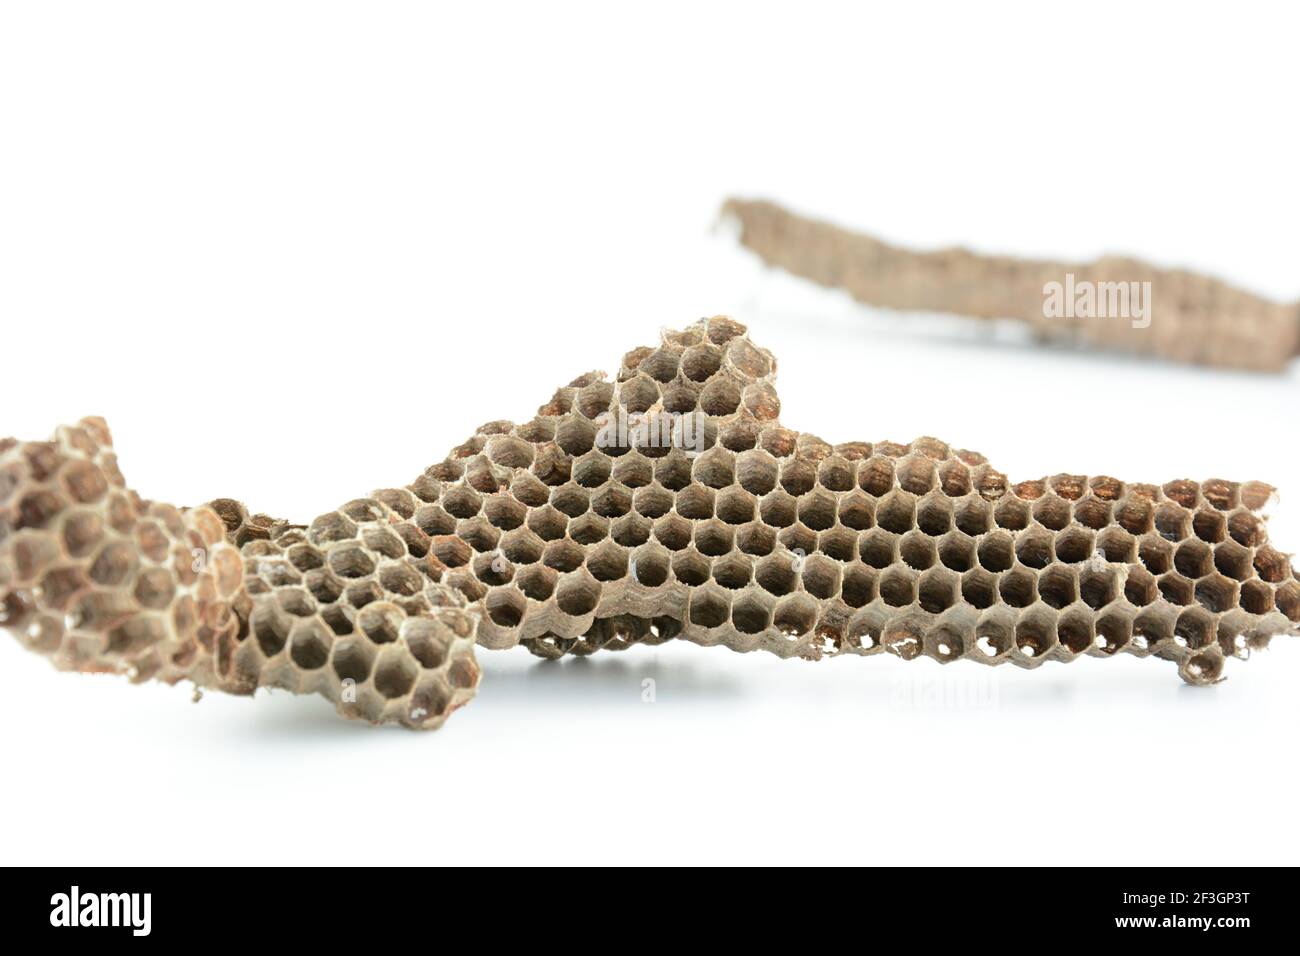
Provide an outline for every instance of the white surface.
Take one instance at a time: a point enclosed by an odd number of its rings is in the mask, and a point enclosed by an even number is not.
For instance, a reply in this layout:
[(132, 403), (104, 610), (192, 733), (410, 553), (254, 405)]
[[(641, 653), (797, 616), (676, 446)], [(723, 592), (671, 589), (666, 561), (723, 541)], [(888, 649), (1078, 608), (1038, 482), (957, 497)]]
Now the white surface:
[[(1260, 378), (999, 344), (947, 321), (881, 315), (762, 269), (709, 226), (726, 194), (761, 195), (903, 242), (1077, 258), (1114, 250), (1203, 269), (1277, 298), (1298, 299), (1293, 48), (1297, 14), (1264, 7), (969, 8), (880, 13), (843, 7), (681, 4), (624, 13), (604, 5), (449, 12), (413, 4), (13, 4), (0, 8), (0, 431), (33, 438), (89, 412), (109, 417), (127, 478), (145, 495), (186, 504), (228, 494), (268, 512), (307, 518), (371, 488), (409, 481), (485, 420), (527, 419), (558, 385), (703, 314), (732, 313), (780, 357), (784, 423), (836, 441), (936, 435), (983, 452), (1016, 479), (1069, 470), (1148, 480), (1255, 476), (1283, 486), (1272, 534), (1280, 547), (1300, 543), (1300, 457), (1293, 434), (1299, 373)], [(1172, 665), (1127, 659), (1020, 670), (854, 658), (813, 665), (682, 645), (546, 666), (521, 651), (485, 653), (481, 696), (434, 735), (347, 725), (321, 699), (208, 697), (191, 707), (187, 690), (57, 673), (7, 639), (0, 643), (3, 860), (14, 863), (465, 862), (1295, 863), (1300, 845), (1290, 811), (1300, 710), (1300, 645), (1283, 639), (1210, 692), (1182, 687)], [(642, 703), (643, 679), (656, 680), (656, 703)]]

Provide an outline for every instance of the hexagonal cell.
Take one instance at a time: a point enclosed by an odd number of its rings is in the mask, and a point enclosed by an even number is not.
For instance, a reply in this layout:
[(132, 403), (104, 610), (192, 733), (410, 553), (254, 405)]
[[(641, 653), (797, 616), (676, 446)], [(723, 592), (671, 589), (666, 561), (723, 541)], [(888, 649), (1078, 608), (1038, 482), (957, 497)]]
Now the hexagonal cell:
[(702, 588), (691, 593), (689, 612), (689, 619), (692, 624), (706, 628), (717, 628), (727, 623), (731, 610), (729, 601), (724, 592), (711, 588)]

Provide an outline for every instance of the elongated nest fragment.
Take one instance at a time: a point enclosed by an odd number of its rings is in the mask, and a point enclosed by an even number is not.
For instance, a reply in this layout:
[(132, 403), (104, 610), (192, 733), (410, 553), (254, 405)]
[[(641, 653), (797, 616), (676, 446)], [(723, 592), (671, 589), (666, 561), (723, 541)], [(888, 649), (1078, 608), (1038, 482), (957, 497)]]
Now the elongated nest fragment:
[(1049, 662), (1125, 654), (1171, 661), (1193, 685), (1219, 681), (1226, 657), (1243, 656), (1300, 623), (1300, 585), (1288, 556), (1270, 546), (1260, 513), (1274, 488), (1258, 482), (1172, 480), (1160, 486), (1069, 473), (1013, 484), (980, 455), (934, 440), (831, 443), (780, 425), (775, 360), (730, 319), (716, 316), (625, 354), (615, 379), (591, 372), (558, 389), (527, 423), (489, 422), (405, 487), (380, 489), (303, 525), (256, 514), (230, 498), (187, 510), (144, 500), (125, 486), (104, 421), (92, 418), (58, 429), (50, 442), (0, 441), (0, 623), (61, 669), (118, 673), (246, 695), (263, 686), (324, 695), (346, 717), (432, 729), (470, 699), (480, 678), (473, 648), (525, 647), (546, 658), (682, 640), (804, 659), (883, 653), (1035, 668)]

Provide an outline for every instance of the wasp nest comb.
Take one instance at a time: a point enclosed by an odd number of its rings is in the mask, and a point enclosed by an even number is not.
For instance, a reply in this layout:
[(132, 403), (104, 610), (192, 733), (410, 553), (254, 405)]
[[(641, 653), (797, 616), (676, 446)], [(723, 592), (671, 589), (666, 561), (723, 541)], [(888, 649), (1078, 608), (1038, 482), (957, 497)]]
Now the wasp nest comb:
[(595, 372), (560, 388), (526, 425), (492, 421), (406, 487), (380, 490), (302, 526), (253, 514), (229, 498), (187, 511), (142, 500), (125, 488), (102, 420), (61, 428), (50, 443), (0, 442), (0, 622), (63, 669), (115, 672), (248, 694), (262, 685), (323, 694), (346, 716), (432, 728), (473, 695), (480, 673), (472, 649), (524, 646), (545, 658), (682, 639), (806, 659), (880, 653), (1036, 667), (1047, 661), (1129, 654), (1172, 661), (1191, 684), (1219, 681), (1227, 655), (1243, 656), (1300, 623), (1300, 584), (1287, 556), (1270, 547), (1259, 511), (1274, 489), (1258, 482), (1176, 480), (1160, 486), (1068, 474), (1012, 484), (980, 455), (935, 440), (834, 444), (781, 426), (773, 357), (750, 341), (743, 326), (719, 316), (626, 354), (615, 382)]

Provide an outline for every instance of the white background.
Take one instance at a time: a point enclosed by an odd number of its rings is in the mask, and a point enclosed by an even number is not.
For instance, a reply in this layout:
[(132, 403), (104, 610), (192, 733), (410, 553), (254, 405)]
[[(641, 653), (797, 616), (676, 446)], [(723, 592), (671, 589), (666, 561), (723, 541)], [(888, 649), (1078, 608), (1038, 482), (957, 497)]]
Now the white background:
[[(878, 313), (762, 269), (713, 223), (727, 194), (766, 197), (902, 243), (1080, 259), (1115, 251), (1204, 270), (1275, 298), (1299, 298), (1295, 14), (1279, 5), (940, 5), (885, 12), (848, 4), (479, 5), (226, 3), (4, 4), (0, 20), (0, 431), (32, 439), (87, 413), (108, 416), (128, 480), (146, 496), (186, 504), (231, 495), (267, 512), (304, 520), (372, 488), (408, 482), (485, 420), (527, 420), (557, 385), (703, 315), (732, 313), (780, 357), (784, 423), (836, 442), (936, 435), (983, 452), (1016, 480), (1067, 470), (1141, 480), (1260, 477), (1283, 488), (1272, 531), (1280, 547), (1300, 543), (1295, 412), (1300, 377), (1232, 374), (1009, 345), (943, 321)], [(680, 645), (545, 665), (521, 651), (479, 653), (486, 673), (479, 698), (433, 735), (347, 724), (320, 698), (189, 699), (189, 690), (59, 673), (6, 638), (0, 645), (3, 860), (14, 863), (480, 862), (1295, 863), (1300, 646), (1284, 637), (1211, 691), (1182, 686), (1171, 664), (1125, 658), (1024, 671), (852, 657), (814, 665)], [(644, 678), (657, 680), (657, 703), (641, 702)]]

